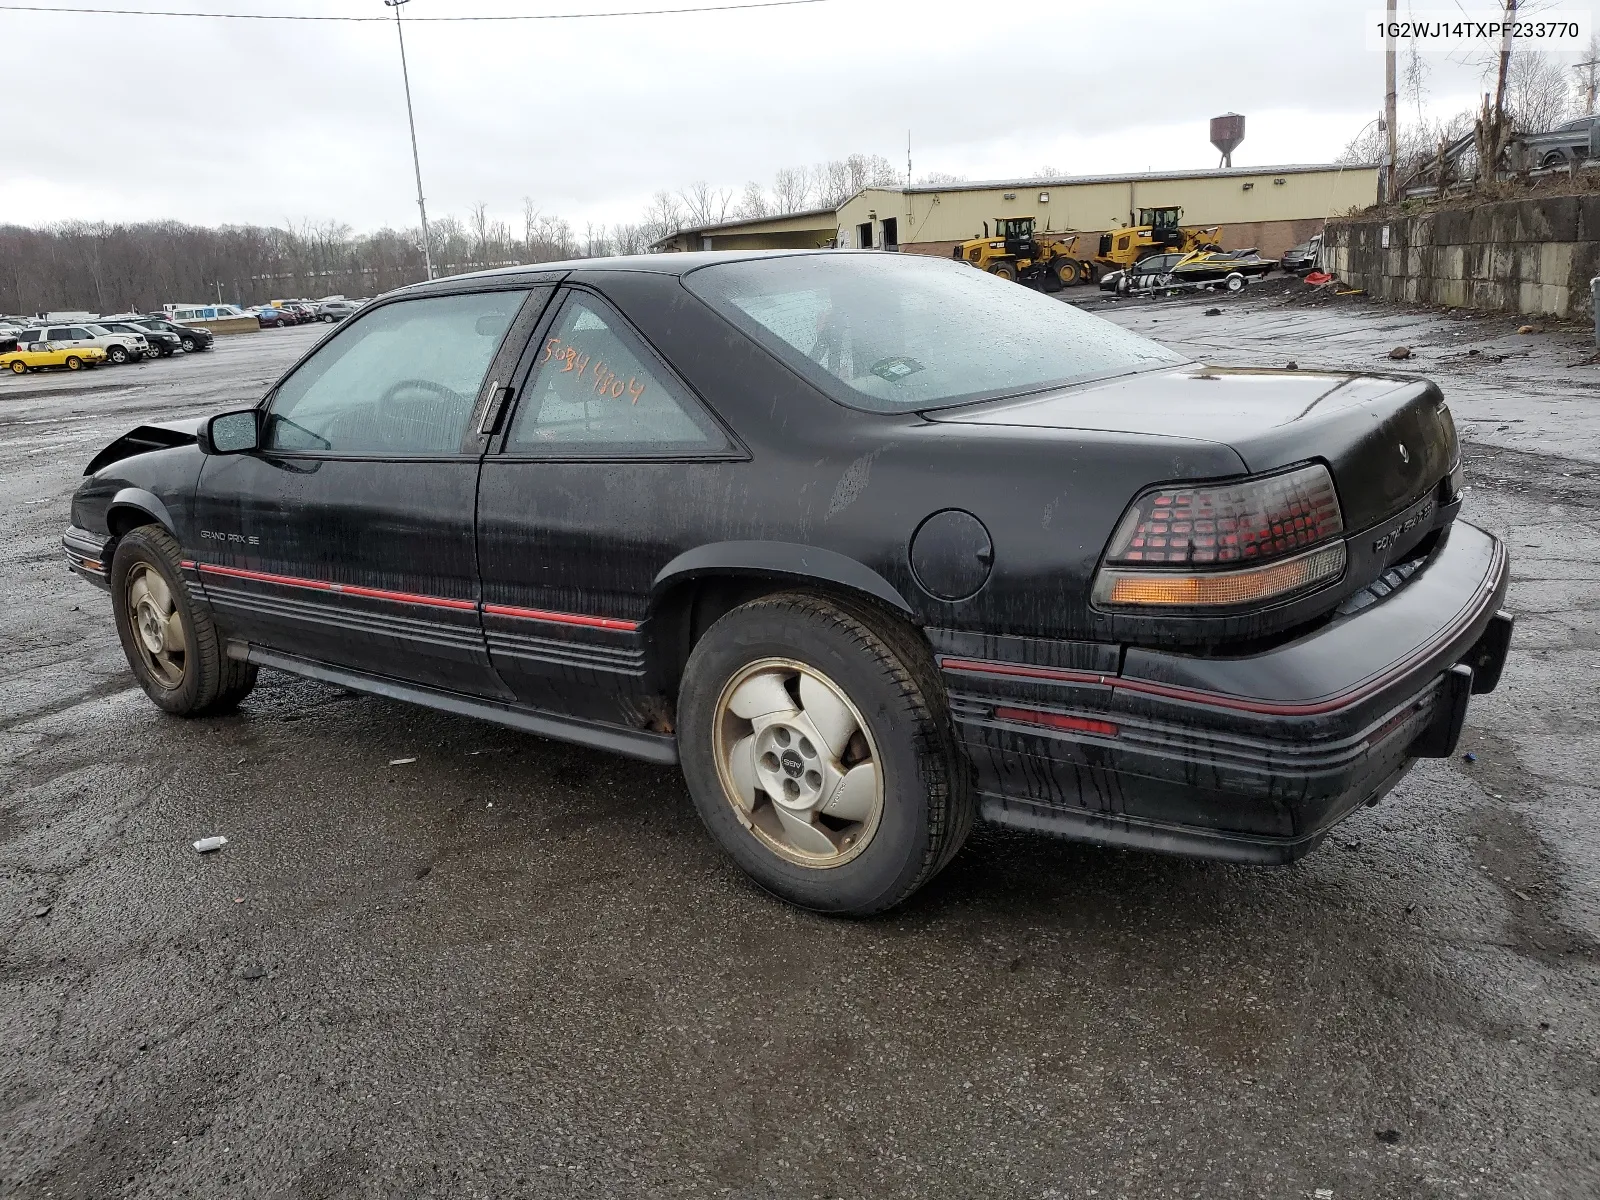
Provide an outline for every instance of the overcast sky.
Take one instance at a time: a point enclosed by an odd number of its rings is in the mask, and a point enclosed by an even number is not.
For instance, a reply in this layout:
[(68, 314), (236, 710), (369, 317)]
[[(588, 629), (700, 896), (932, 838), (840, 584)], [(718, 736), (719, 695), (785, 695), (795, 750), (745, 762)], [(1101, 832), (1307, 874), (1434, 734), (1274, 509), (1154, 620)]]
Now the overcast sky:
[[(769, 185), (775, 169), (864, 151), (904, 164), (909, 128), (915, 174), (944, 170), (977, 179), (1027, 175), (1048, 163), (1075, 173), (1215, 166), (1206, 119), (1232, 109), (1249, 118), (1235, 166), (1330, 161), (1382, 106), (1382, 55), (1368, 48), (1361, 0), (1141, 0), (1132, 6), (1059, 0), (1007, 6), (966, 0), (831, 0), (789, 9), (587, 20), (408, 25), (407, 47), (429, 214), (462, 213), (479, 200), (519, 228), (523, 196), (575, 223), (635, 220), (651, 193), (704, 179), (737, 189), (749, 178)], [(394, 26), (41, 14), (0, 11), (0, 93), (12, 132), (0, 162), (0, 223), (168, 218), (206, 224), (340, 219), (360, 229), (414, 225), (417, 216)], [(666, 6), (716, 0), (411, 0), (406, 17)], [(388, 14), (379, 0), (118, 0), (114, 6), (289, 13)], [(1429, 103), (1444, 112), (1472, 104), (1478, 72), (1457, 57), (1430, 56)]]

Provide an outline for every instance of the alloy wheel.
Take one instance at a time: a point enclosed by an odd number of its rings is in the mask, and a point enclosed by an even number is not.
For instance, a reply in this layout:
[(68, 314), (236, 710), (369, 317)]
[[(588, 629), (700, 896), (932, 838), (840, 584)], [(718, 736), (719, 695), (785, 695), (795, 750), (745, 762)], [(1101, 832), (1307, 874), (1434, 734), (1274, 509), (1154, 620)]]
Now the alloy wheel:
[(883, 812), (883, 785), (876, 746), (860, 712), (839, 686), (817, 669), (794, 660), (770, 658), (748, 664), (724, 686), (715, 710), (714, 749), (722, 789), (742, 825), (766, 847), (796, 865), (822, 869), (840, 866), (861, 854), (877, 831)]
[(127, 581), (126, 599), (133, 642), (151, 678), (162, 687), (172, 690), (182, 687), (188, 660), (189, 639), (169, 586), (160, 573), (147, 563), (139, 562), (130, 570)]

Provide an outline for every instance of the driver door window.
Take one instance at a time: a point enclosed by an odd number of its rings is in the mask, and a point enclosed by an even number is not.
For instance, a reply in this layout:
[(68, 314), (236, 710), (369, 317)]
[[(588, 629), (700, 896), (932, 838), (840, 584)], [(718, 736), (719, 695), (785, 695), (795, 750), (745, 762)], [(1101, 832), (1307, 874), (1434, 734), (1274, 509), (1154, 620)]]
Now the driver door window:
[(384, 457), (453, 454), (461, 451), (485, 375), (504, 336), (528, 294), (521, 290), (412, 299), (384, 306), (348, 324), (305, 363), (275, 393), (265, 431), (264, 449), (283, 452)]

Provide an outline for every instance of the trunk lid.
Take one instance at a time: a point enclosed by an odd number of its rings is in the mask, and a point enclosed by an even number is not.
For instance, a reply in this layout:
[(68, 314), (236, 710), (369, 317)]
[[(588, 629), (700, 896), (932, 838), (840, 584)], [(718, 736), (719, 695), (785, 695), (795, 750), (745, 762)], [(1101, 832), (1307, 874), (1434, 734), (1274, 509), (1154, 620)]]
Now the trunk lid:
[(1146, 372), (1030, 396), (926, 413), (928, 419), (943, 422), (1152, 434), (1224, 443), (1236, 451), (1252, 475), (1318, 459), (1333, 473), (1348, 536), (1364, 531), (1411, 506), (1435, 488), (1453, 467), (1458, 450), (1453, 423), (1439, 390), (1433, 382), (1342, 373), (1193, 366)]

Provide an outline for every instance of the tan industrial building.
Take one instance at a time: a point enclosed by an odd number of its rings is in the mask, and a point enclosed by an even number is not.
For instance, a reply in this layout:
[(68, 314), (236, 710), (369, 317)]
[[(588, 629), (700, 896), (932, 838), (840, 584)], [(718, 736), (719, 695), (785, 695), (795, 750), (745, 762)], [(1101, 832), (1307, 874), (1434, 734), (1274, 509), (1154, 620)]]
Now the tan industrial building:
[(1374, 165), (1299, 165), (999, 181), (863, 190), (835, 210), (828, 209), (686, 230), (657, 244), (661, 250), (766, 249), (824, 246), (889, 249), (947, 256), (959, 241), (983, 236), (996, 218), (1033, 215), (1040, 231), (1082, 231), (1078, 257), (1093, 256), (1100, 234), (1134, 222), (1139, 208), (1179, 206), (1185, 227), (1221, 226), (1219, 241), (1227, 249), (1255, 247), (1271, 258), (1319, 231), (1325, 219), (1375, 204), (1379, 169)]

